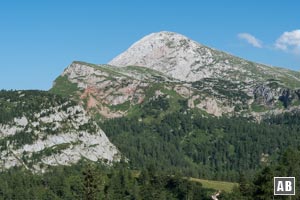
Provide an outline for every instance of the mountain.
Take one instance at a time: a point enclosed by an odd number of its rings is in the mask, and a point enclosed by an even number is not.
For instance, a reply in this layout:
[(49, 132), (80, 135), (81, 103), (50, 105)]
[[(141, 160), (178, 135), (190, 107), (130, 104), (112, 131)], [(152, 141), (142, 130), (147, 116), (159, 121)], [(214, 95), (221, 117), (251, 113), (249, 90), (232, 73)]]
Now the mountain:
[(300, 73), (285, 69), (272, 67), (248, 61), (242, 59), (214, 49), (207, 47), (192, 40), (180, 34), (163, 31), (164, 32), (153, 33), (146, 36), (132, 45), (131, 47), (108, 63), (111, 65), (122, 67), (127, 66), (141, 66), (150, 68), (161, 72), (182, 81), (193, 82), (208, 78), (221, 79), (233, 82), (236, 81), (249, 83), (265, 81), (269, 79), (275, 79), (283, 83), (287, 86), (294, 87), (300, 87)]
[[(188, 101), (188, 107), (192, 109), (198, 109), (215, 116), (227, 115), (231, 116), (235, 115), (251, 117), (258, 121), (271, 114), (277, 114), (298, 109), (300, 93), (300, 72), (254, 63), (202, 45), (180, 34), (169, 32), (160, 32), (148, 35), (132, 45), (129, 49), (115, 58), (107, 65), (98, 65), (82, 62), (73, 62), (55, 82), (52, 90), (66, 95), (73, 89), (76, 94), (72, 96), (80, 99), (87, 109), (105, 118), (112, 118), (124, 116), (133, 111), (134, 106), (157, 96), (166, 95), (177, 96)], [(62, 86), (70, 87), (66, 85), (72, 85), (71, 90), (61, 93)]]
[[(136, 43), (108, 64), (95, 64), (78, 61), (72, 62), (55, 80), (52, 88), (48, 91), (0, 91), (0, 194), (7, 199), (97, 199), (128, 199), (210, 199), (219, 193), (219, 199), (263, 199), (272, 195), (272, 191), (263, 185), (272, 185), (273, 176), (293, 176), (300, 179), (297, 166), (300, 162), (299, 144), (300, 116), (300, 73), (282, 68), (277, 68), (251, 62), (202, 45), (179, 34), (168, 32), (152, 33)], [(229, 193), (208, 190), (186, 177), (198, 177), (216, 180), (240, 181), (240, 187)]]
[(21, 166), (34, 171), (45, 171), (48, 166), (65, 165), (69, 165), (74, 164), (83, 159), (94, 161), (102, 161), (108, 164), (120, 160), (120, 153), (116, 147), (112, 144), (98, 125), (87, 114), (85, 110), (74, 102), (59, 96), (39, 91), (0, 91), (0, 110), (1, 114), (0, 123), (0, 143), (1, 155), (0, 165), (1, 169), (8, 169), (12, 167)]
[(128, 67), (120, 68), (108, 65), (97, 65), (81, 62), (74, 62), (55, 80), (53, 88), (50, 91), (56, 94), (60, 94), (66, 96), (71, 97), (79, 102), (88, 110), (99, 115), (99, 117), (108, 118), (112, 118), (124, 116), (133, 109), (135, 105), (138, 105), (152, 97), (160, 95), (159, 90), (165, 87), (164, 91), (172, 91), (178, 81), (159, 72), (147, 68), (130, 66)]
[(139, 169), (154, 165), (157, 170), (166, 171), (171, 174), (180, 171), (187, 176), (202, 177), (213, 179), (237, 180), (239, 170), (251, 175), (263, 166), (275, 162), (286, 147), (296, 148), (298, 144), (298, 125), (300, 98), (300, 73), (285, 69), (267, 66), (248, 61), (201, 45), (181, 35), (167, 32), (153, 33), (137, 42), (125, 52), (108, 64), (94, 64), (77, 61), (72, 62), (55, 81), (50, 92), (70, 98), (84, 108), (87, 112), (99, 125), (127, 159), (132, 168)]

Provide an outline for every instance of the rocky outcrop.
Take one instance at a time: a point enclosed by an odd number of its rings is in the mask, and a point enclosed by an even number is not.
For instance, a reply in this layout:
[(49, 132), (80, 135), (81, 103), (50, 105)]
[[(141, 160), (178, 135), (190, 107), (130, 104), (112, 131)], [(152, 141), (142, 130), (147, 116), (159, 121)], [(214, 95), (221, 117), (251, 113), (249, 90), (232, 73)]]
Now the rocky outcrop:
[[(285, 69), (271, 67), (247, 61), (217, 50), (207, 47), (192, 40), (183, 35), (171, 32), (163, 31), (157, 33), (153, 33), (146, 36), (132, 45), (125, 51), (109, 62), (109, 64), (121, 67), (132, 65), (147, 67), (161, 72), (182, 81), (192, 82), (208, 78), (223, 79), (229, 81), (244, 81), (248, 83), (252, 82), (265, 81), (268, 79), (277, 79), (287, 84), (296, 83), (300, 88), (300, 73), (295, 72)], [(285, 80), (291, 80), (288, 82)]]
[(294, 102), (298, 102), (299, 100), (299, 90), (295, 90), (283, 87), (272, 88), (267, 85), (263, 84), (259, 85), (257, 85), (254, 89), (253, 93), (255, 101), (261, 104), (269, 106), (273, 106), (281, 101), (280, 105), (281, 104), (286, 108), (292, 104)]
[[(115, 118), (125, 116), (133, 106), (143, 103), (147, 99), (158, 94), (149, 94), (150, 88), (154, 87), (158, 87), (155, 91), (163, 94), (168, 98), (170, 93), (176, 93), (182, 98), (188, 100), (188, 106), (193, 109), (197, 108), (215, 116), (221, 116), (225, 114), (234, 115), (243, 114), (243, 116), (251, 116), (259, 120), (266, 109), (276, 109), (283, 105), (287, 107), (299, 101), (299, 91), (290, 89), (277, 80), (269, 80), (265, 82), (245, 81), (232, 81), (215, 78), (208, 78), (190, 83), (171, 78), (156, 71), (150, 71), (142, 67), (125, 67), (121, 68), (107, 65), (96, 65), (79, 62), (74, 62), (67, 68), (61, 76), (66, 78), (70, 82), (78, 87), (77, 94), (83, 106), (92, 113), (97, 113), (106, 118)], [(164, 89), (170, 92), (164, 93)]]
[[(189, 39), (182, 35), (169, 32), (152, 33), (131, 46), (128, 50), (111, 61), (109, 64), (117, 66), (126, 66), (130, 65), (150, 67), (151, 68), (160, 71), (180, 80), (194, 81), (202, 78), (211, 76), (213, 71), (209, 69), (197, 70), (200, 66), (210, 65), (213, 62), (211, 50)], [(190, 73), (193, 69), (196, 73)]]
[(99, 66), (91, 66), (87, 64), (82, 63), (74, 62), (67, 68), (61, 76), (67, 77), (68, 80), (72, 83), (76, 83), (78, 87), (78, 91), (82, 91), (79, 96), (86, 104), (85, 106), (88, 110), (93, 109), (100, 113), (107, 118), (111, 118), (120, 117), (124, 115), (129, 108), (125, 106), (121, 106), (122, 108), (118, 110), (118, 106), (123, 104), (134, 105), (138, 103), (138, 102), (142, 102), (145, 97), (143, 88), (147, 87), (148, 83), (142, 80), (134, 78), (128, 78), (128, 74), (126, 75), (117, 72), (112, 70), (112, 67), (103, 65)]
[(255, 99), (260, 103), (262, 103), (266, 105), (271, 105), (276, 98), (277, 94), (276, 94), (277, 92), (273, 90), (269, 87), (265, 85), (260, 85), (255, 87), (253, 92), (254, 96)]
[(97, 124), (91, 120), (84, 109), (78, 105), (72, 105), (69, 101), (61, 105), (41, 110), (33, 115), (25, 115), (19, 118), (15, 118), (10, 122), (4, 124), (0, 124), (0, 145), (1, 151), (0, 169), (7, 169), (16, 166), (23, 166), (34, 171), (44, 172), (48, 166), (63, 165), (70, 165), (75, 163), (82, 159), (86, 159), (94, 161), (101, 161), (108, 164), (119, 161), (121, 156), (119, 151), (109, 140), (105, 134)]
[(248, 61), (205, 46), (177, 33), (163, 31), (163, 32), (149, 34), (135, 43), (127, 50), (115, 58), (107, 65), (97, 65), (80, 62), (74, 62), (60, 75), (78, 87), (77, 96), (83, 105), (88, 111), (95, 112), (106, 118), (124, 117), (133, 107), (144, 102), (156, 95), (151, 92), (155, 91), (166, 92), (166, 98), (173, 94), (178, 98), (186, 99), (189, 107), (193, 109), (201, 109), (212, 115), (219, 116), (226, 114), (233, 115), (251, 116), (257, 119), (267, 110), (286, 108), (299, 105), (300, 87), (300, 73), (285, 69), (272, 67)]

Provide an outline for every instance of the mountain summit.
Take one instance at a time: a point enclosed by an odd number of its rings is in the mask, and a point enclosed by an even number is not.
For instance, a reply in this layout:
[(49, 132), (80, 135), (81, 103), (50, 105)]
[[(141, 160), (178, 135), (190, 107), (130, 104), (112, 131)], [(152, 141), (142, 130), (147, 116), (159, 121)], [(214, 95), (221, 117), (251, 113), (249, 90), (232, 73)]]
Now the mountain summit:
[(77, 101), (90, 112), (105, 118), (116, 118), (137, 113), (136, 109), (141, 109), (148, 103), (152, 104), (154, 99), (163, 98), (175, 107), (169, 109), (178, 109), (181, 105), (175, 106), (179, 99), (185, 102), (183, 105), (192, 109), (198, 109), (215, 116), (228, 115), (239, 115), (247, 117), (251, 116), (258, 120), (263, 116), (268, 116), (269, 112), (276, 113), (297, 109), (300, 101), (300, 73), (286, 69), (273, 67), (251, 62), (205, 46), (198, 43), (180, 34), (164, 31), (146, 36), (134, 44), (126, 51), (114, 59), (107, 65), (99, 65), (83, 62), (73, 62), (55, 81), (52, 92), (66, 96), (70, 96)]
[[(206, 65), (210, 63), (210, 59), (212, 55), (210, 51), (203, 46), (196, 42), (191, 40), (184, 36), (176, 33), (163, 31), (164, 32), (153, 33), (146, 36), (137, 42), (132, 45), (129, 49), (112, 60), (109, 64), (117, 66), (126, 66), (131, 65), (148, 67), (161, 72), (167, 73), (173, 77), (182, 80), (193, 80), (197, 79), (191, 71), (198, 65)], [(198, 77), (205, 77), (209, 75), (208, 72), (200, 72)]]
[(248, 61), (214, 49), (207, 47), (192, 40), (180, 34), (176, 33), (163, 31), (164, 32), (153, 33), (146, 36), (132, 45), (132, 46), (108, 63), (111, 65), (122, 67), (129, 66), (144, 66), (159, 71), (179, 80), (184, 81), (192, 82), (200, 80), (204, 78), (213, 78), (224, 79), (230, 81), (263, 82), (269, 79), (276, 79), (287, 82), (283, 80), (289, 79), (289, 82), (299, 82), (300, 80), (299, 74), (289, 70), (278, 68), (268, 66)]

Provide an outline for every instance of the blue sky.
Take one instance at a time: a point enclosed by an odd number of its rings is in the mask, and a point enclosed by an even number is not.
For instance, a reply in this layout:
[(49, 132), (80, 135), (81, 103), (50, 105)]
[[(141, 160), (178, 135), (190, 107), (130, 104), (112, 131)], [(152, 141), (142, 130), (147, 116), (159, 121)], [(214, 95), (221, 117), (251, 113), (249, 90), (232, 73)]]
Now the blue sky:
[(164, 30), (177, 32), (187, 36), (198, 42), (250, 60), (271, 65), (285, 67), (296, 70), (300, 70), (300, 26), (299, 22), (300, 16), (300, 0), (273, 1), (251, 0), (246, 1), (224, 0), (209, 0), (205, 1), (193, 0), (153, 0), (149, 1), (133, 0), (79, 0), (53, 0), (49, 1), (29, 0), (25, 1), (7, 0), (0, 3), (0, 89), (41, 89), (46, 90), (50, 88), (54, 79), (73, 61), (77, 60), (95, 63), (106, 63), (130, 46), (135, 41), (150, 33)]

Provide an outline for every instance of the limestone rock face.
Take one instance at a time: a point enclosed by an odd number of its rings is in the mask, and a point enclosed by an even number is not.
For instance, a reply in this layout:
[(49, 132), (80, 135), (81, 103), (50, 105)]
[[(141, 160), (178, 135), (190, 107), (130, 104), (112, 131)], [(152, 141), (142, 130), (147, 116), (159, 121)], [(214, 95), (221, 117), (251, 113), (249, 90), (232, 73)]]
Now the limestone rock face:
[[(200, 109), (213, 116), (232, 115), (253, 116), (257, 119), (271, 111), (282, 112), (282, 108), (295, 107), (299, 104), (300, 73), (292, 70), (268, 66), (245, 60), (215, 49), (207, 47), (192, 40), (183, 35), (171, 32), (164, 31), (148, 35), (138, 41), (106, 65), (98, 65), (82, 62), (73, 62), (60, 77), (65, 79), (72, 84), (77, 85), (76, 94), (69, 95), (75, 97), (88, 112), (99, 114), (104, 118), (113, 118), (125, 116), (135, 109), (142, 106), (155, 96), (165, 97), (169, 99), (180, 98), (186, 99), (191, 109)], [(53, 89), (60, 91), (60, 82), (55, 82)]]
[(212, 64), (213, 61), (212, 56), (212, 52), (207, 48), (189, 39), (182, 35), (169, 32), (162, 32), (158, 33), (154, 33), (147, 36), (134, 44), (126, 51), (111, 61), (109, 64), (117, 66), (126, 66), (131, 65), (148, 67), (160, 71), (180, 80), (187, 80), (192, 81), (211, 76), (212, 70), (207, 70), (199, 71), (196, 73), (191, 73), (192, 70), (196, 70), (201, 66)]
[[(120, 70), (116, 70), (115, 67), (106, 65), (93, 66), (87, 63), (73, 62), (63, 73), (60, 77), (66, 77), (70, 83), (77, 84), (79, 98), (87, 103), (84, 105), (87, 110), (92, 110), (99, 113), (106, 118), (111, 118), (120, 117), (125, 115), (130, 105), (134, 105), (140, 102), (142, 102), (145, 97), (144, 89), (150, 84), (147, 81), (146, 73), (144, 78), (141, 74), (136, 74), (133, 72), (127, 71), (122, 73)], [(118, 109), (120, 107), (123, 109)]]
[[(204, 46), (180, 34), (163, 31), (164, 32), (153, 33), (146, 36), (132, 45), (124, 52), (119, 55), (108, 63), (123, 68), (127, 66), (141, 66), (156, 70), (181, 81), (183, 85), (189, 85), (189, 92), (195, 89), (202, 92), (198, 94), (194, 90), (194, 94), (188, 94), (189, 104), (192, 108), (196, 107), (216, 116), (220, 116), (225, 113), (230, 114), (244, 113), (246, 116), (251, 115), (255, 117), (263, 115), (271, 111), (282, 112), (282, 107), (294, 107), (299, 104), (300, 73), (295, 71), (256, 63), (242, 59), (218, 50)], [(179, 93), (183, 91), (175, 90)]]
[(149, 34), (135, 43), (124, 52), (119, 55), (109, 62), (110, 65), (122, 67), (131, 65), (136, 66), (144, 66), (164, 73), (179, 80), (191, 82), (201, 80), (205, 78), (218, 78), (233, 81), (255, 82), (265, 80), (269, 78), (281, 79), (288, 78), (294, 81), (300, 82), (299, 73), (294, 73), (288, 70), (277, 68), (251, 62), (205, 46), (194, 41), (180, 34), (166, 31)]
[[(22, 116), (13, 118), (13, 119), (4, 123), (0, 124), (0, 158), (0, 169), (8, 169), (15, 166), (23, 166), (33, 171), (44, 172), (48, 166), (65, 165), (70, 165), (76, 163), (82, 159), (86, 159), (94, 161), (100, 161), (109, 165), (120, 160), (121, 155), (117, 148), (111, 143), (105, 134), (80, 105), (75, 105), (70, 100), (55, 106), (45, 106), (41, 105), (41, 109), (34, 112), (25, 112)], [(20, 101), (10, 102), (15, 105), (22, 103), (22, 98)]]

